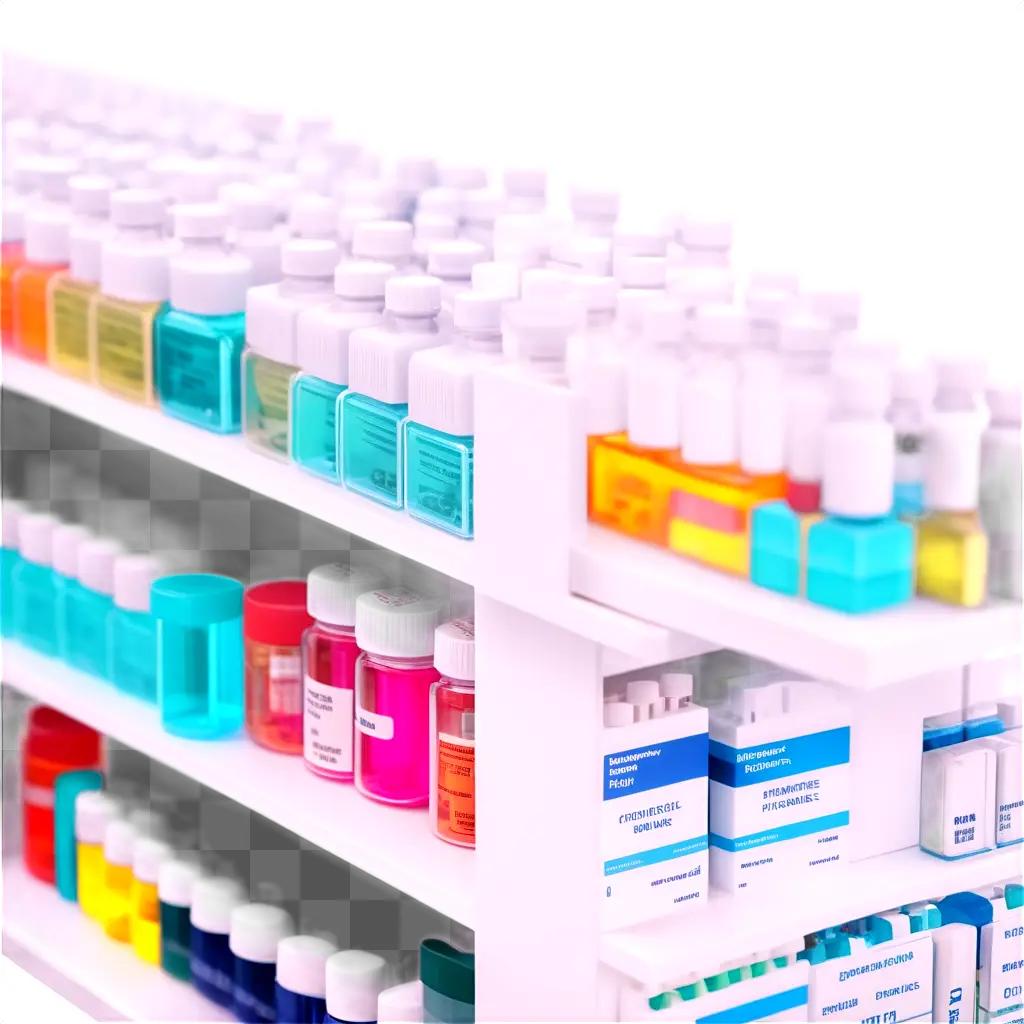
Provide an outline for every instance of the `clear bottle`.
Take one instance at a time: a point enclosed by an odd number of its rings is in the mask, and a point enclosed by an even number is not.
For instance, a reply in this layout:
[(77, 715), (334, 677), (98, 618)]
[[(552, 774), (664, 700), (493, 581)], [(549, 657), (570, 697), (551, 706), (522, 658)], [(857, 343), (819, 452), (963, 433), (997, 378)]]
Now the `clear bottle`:
[(109, 677), (110, 662), (108, 622), (113, 605), (114, 577), (114, 562), (124, 552), (120, 544), (108, 538), (87, 538), (80, 544), (77, 556), (77, 574), (78, 584), (67, 591), (67, 659), (74, 667), (102, 678)]
[(430, 758), (429, 687), (440, 677), (433, 665), (434, 632), (443, 614), (442, 601), (402, 588), (373, 591), (360, 595), (356, 603), (356, 642), (363, 652), (357, 666), (356, 689), (356, 741), (355, 782), (358, 790), (370, 799), (399, 806), (426, 806), (429, 800)]
[(325, 1001), (326, 1011), (323, 1017), (323, 1024), (350, 1024), (376, 1022), (378, 1018), (377, 1008), (379, 995), (388, 985), (389, 971), (387, 961), (377, 954), (353, 949), (336, 952), (325, 963)]
[(408, 412), (409, 388), (408, 364), (415, 351), (436, 346), (441, 340), (437, 319), (441, 304), (441, 281), (429, 276), (406, 275), (389, 278), (385, 288), (385, 321), (379, 326), (354, 331), (349, 340), (349, 389), (341, 395), (339, 405), (339, 448), (342, 460), (342, 479), (346, 487), (391, 508), (404, 507), (404, 478), (403, 425)]
[(156, 390), (161, 408), (168, 414), (217, 433), (236, 433), (241, 425), (241, 356), (245, 341), (245, 315), (246, 293), (252, 279), (252, 266), (245, 257), (225, 251), (227, 212), (213, 204), (182, 204), (175, 208), (175, 221), (181, 248), (169, 261), (169, 304), (163, 308), (155, 320)]
[(454, 295), (471, 288), (473, 266), (488, 259), (487, 249), (478, 242), (463, 238), (446, 241), (440, 241), (428, 248), (427, 273), (441, 281), (441, 310), (438, 321), (444, 331), (451, 327)]
[(2, 533), (0, 533), (0, 636), (11, 637), (15, 634), (14, 613), (13, 578), (14, 569), (21, 561), (19, 546), (19, 523), (28, 510), (23, 503), (10, 499), (4, 499), (2, 511)]
[(1018, 385), (1009, 384), (989, 387), (987, 394), (991, 422), (982, 437), (981, 451), (980, 513), (989, 541), (988, 587), (990, 595), (1021, 601), (1022, 593), (1021, 579), (1022, 469), (1021, 440), (1021, 389)]
[(339, 262), (334, 274), (334, 297), (332, 301), (301, 310), (297, 323), (297, 363), (299, 372), (292, 378), (290, 402), (291, 428), (290, 446), (292, 459), (305, 469), (334, 482), (340, 479), (338, 452), (338, 401), (348, 382), (349, 338), (354, 330), (379, 325), (383, 319), (385, 283), (395, 270), (391, 264), (364, 260)]
[(169, 294), (168, 266), (173, 244), (165, 237), (166, 207), (162, 194), (156, 190), (139, 188), (116, 191), (111, 198), (111, 219), (114, 230), (102, 243), (100, 290), (93, 302), (91, 349), (95, 381), (103, 388), (122, 397), (144, 404), (153, 403), (153, 329), (156, 316)]
[(53, 275), (48, 286), (48, 360), (54, 368), (83, 379), (92, 379), (92, 366), (90, 356), (90, 323), (92, 299), (99, 287), (101, 250), (103, 240), (109, 229), (110, 196), (114, 186), (113, 179), (100, 175), (76, 175), (69, 180), (70, 206), (73, 217), (69, 232), (69, 270)]
[(300, 754), (303, 748), (303, 686), (301, 656), (301, 643), (304, 631), (314, 623), (307, 611), (307, 589), (305, 580), (277, 580), (252, 585), (246, 589), (243, 604), (243, 630), (245, 645), (246, 726), (250, 737), (260, 745), (283, 753)]
[(54, 530), (52, 540), (52, 563), (56, 605), (57, 651), (59, 657), (68, 660), (70, 630), (69, 615), (70, 598), (78, 588), (78, 557), (81, 546), (85, 541), (92, 538), (91, 532), (82, 525), (62, 524)]
[(473, 435), (473, 380), (476, 372), (501, 360), (501, 328), (502, 300), (469, 290), (456, 296), (453, 311), (455, 334), (454, 343), (414, 353), (409, 365), (409, 416), (405, 423), (405, 481), (406, 503), (410, 515), (459, 537), (473, 537), (474, 440)]
[(472, 618), (453, 620), (438, 627), (435, 634), (434, 664), (441, 677), (431, 688), (431, 758), (430, 811), (431, 827), (439, 838), (456, 845), (475, 847), (475, 628)]
[(896, 450), (893, 502), (893, 514), (897, 516), (919, 516), (924, 510), (924, 444), (927, 418), (931, 400), (931, 378), (925, 366), (902, 365), (895, 368), (892, 377), (892, 401), (887, 416), (894, 429)]
[(75, 803), (75, 828), (78, 901), (82, 912), (100, 923), (103, 905), (106, 867), (103, 850), (103, 843), (107, 825), (119, 814), (119, 805), (107, 794), (98, 790), (89, 790), (79, 794)]
[(46, 655), (55, 656), (58, 652), (56, 589), (52, 567), (52, 536), (59, 523), (55, 517), (45, 513), (30, 513), (21, 517), (18, 528), (19, 560), (12, 570), (12, 581), (14, 635), (18, 641)]
[(145, 962), (157, 965), (160, 961), (160, 913), (158, 887), (159, 872), (162, 862), (172, 856), (171, 846), (159, 839), (140, 835), (134, 844), (132, 858), (132, 880), (129, 901), (131, 920), (131, 940), (136, 955)]
[(152, 703), (156, 703), (157, 650), (156, 621), (151, 613), (150, 593), (153, 582), (166, 575), (166, 568), (158, 558), (148, 555), (125, 554), (116, 558), (114, 565), (113, 607), (109, 617), (109, 677), (119, 689)]
[(414, 236), (412, 225), (405, 221), (395, 220), (377, 220), (357, 224), (353, 234), (351, 254), (354, 260), (363, 260), (389, 264), (399, 273), (411, 273), (418, 272), (415, 267), (413, 246)]
[(304, 703), (303, 708), (303, 754), (306, 766), (316, 774), (338, 781), (351, 781), (354, 774), (354, 718), (356, 663), (361, 653), (354, 634), (356, 601), (359, 595), (386, 586), (384, 575), (375, 569), (335, 564), (316, 567), (307, 577), (307, 610), (315, 621), (303, 636)]
[(236, 580), (212, 574), (181, 574), (158, 579), (151, 588), (151, 612), (157, 620), (158, 640), (158, 699), (163, 727), (170, 733), (188, 738), (215, 739), (233, 734), (241, 727), (244, 711), (242, 616), (243, 586)]
[(246, 301), (246, 347), (243, 357), (243, 432), (248, 442), (258, 451), (282, 459), (288, 459), (289, 397), (292, 376), (296, 371), (298, 314), (302, 309), (329, 301), (333, 293), (333, 275), (338, 259), (338, 248), (332, 241), (298, 238), (287, 242), (282, 251), (282, 280), (278, 283), (249, 288)]

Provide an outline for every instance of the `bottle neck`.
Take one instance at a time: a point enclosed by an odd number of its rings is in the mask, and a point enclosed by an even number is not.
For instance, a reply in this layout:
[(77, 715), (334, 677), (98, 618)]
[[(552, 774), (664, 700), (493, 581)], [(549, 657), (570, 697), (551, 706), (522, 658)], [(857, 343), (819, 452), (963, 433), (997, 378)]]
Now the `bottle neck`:
[(121, 238), (125, 240), (135, 241), (144, 240), (164, 240), (165, 236), (163, 231), (162, 226), (150, 225), (142, 226), (118, 226), (115, 233)]
[(439, 329), (436, 315), (418, 316), (405, 315), (389, 312), (390, 328), (395, 332), (408, 333), (438, 333)]
[(382, 313), (384, 304), (383, 295), (365, 298), (353, 298), (336, 294), (333, 303), (334, 309), (344, 312)]
[(410, 671), (433, 667), (433, 655), (418, 657), (396, 657), (369, 652), (365, 652), (367, 659), (376, 664), (391, 668)]
[(333, 290), (333, 282), (331, 278), (326, 278), (291, 276), (285, 276), (282, 280), (280, 286), (281, 292), (285, 294), (314, 294), (321, 293), (329, 296)]
[(350, 638), (354, 638), (354, 627), (347, 625), (329, 623), (323, 620), (317, 619), (315, 622), (316, 627), (319, 631), (340, 637)]
[(464, 347), (472, 351), (488, 353), (500, 353), (502, 348), (502, 337), (500, 331), (461, 331), (459, 336)]

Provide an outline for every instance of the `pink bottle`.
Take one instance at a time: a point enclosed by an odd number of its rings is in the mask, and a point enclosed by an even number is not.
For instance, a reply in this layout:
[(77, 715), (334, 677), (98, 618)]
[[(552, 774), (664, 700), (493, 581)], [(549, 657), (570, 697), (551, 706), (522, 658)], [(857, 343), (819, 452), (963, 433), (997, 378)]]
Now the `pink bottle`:
[(303, 704), (303, 755), (306, 766), (316, 774), (338, 781), (352, 781), (354, 773), (354, 701), (356, 662), (360, 652), (354, 633), (356, 600), (360, 594), (385, 585), (384, 575), (375, 569), (330, 564), (316, 567), (307, 578), (307, 611), (316, 620), (303, 636), (304, 699)]
[(429, 756), (430, 743), (429, 698), (431, 684), (440, 677), (433, 664), (434, 632), (445, 611), (442, 601), (402, 588), (365, 592), (356, 601), (355, 640), (363, 652), (356, 668), (356, 740), (355, 783), (360, 792), (372, 799), (401, 806), (424, 806), (428, 804), (430, 775)]

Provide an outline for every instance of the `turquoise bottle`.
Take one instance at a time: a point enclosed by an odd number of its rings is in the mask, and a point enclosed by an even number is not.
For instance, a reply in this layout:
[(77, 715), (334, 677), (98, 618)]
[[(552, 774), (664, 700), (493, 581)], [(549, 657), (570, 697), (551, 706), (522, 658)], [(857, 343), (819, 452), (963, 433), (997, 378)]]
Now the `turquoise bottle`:
[(56, 605), (57, 651), (59, 657), (67, 660), (69, 647), (69, 598), (78, 588), (78, 555), (82, 544), (92, 536), (89, 530), (80, 525), (64, 524), (55, 528), (52, 540), (52, 563)]
[(150, 612), (150, 594), (152, 583), (167, 574), (160, 559), (147, 555), (126, 554), (117, 558), (114, 565), (114, 584), (113, 605), (109, 619), (109, 677), (120, 690), (152, 703), (157, 700), (157, 634), (156, 621)]
[(2, 519), (2, 533), (0, 533), (0, 635), (7, 637), (14, 636), (13, 593), (13, 572), (21, 560), (18, 537), (19, 524), (27, 510), (21, 502), (9, 499), (3, 502)]
[(334, 273), (335, 298), (331, 302), (302, 309), (297, 318), (297, 362), (299, 373), (292, 378), (290, 404), (291, 428), (291, 457), (303, 469), (334, 482), (339, 480), (337, 413), (338, 401), (348, 382), (349, 338), (355, 330), (378, 325), (383, 317), (385, 283), (394, 267), (384, 262), (353, 260), (340, 263)]
[(501, 360), (501, 299), (484, 293), (468, 291), (455, 296), (453, 305), (454, 341), (450, 344), (414, 353), (409, 365), (409, 417), (405, 425), (405, 489), (408, 512), (414, 517), (462, 538), (473, 537), (473, 478), (474, 456), (473, 419), (473, 380), (478, 370)]
[(13, 567), (11, 577), (14, 618), (14, 636), (25, 645), (43, 654), (55, 656), (58, 650), (56, 603), (56, 591), (52, 566), (52, 535), (59, 523), (55, 517), (45, 513), (30, 513), (22, 516), (18, 524), (19, 560)]
[(110, 539), (92, 537), (82, 541), (77, 554), (77, 585), (69, 589), (67, 596), (67, 660), (76, 668), (102, 678), (109, 676), (109, 645), (108, 622), (113, 603), (114, 561), (123, 552), (120, 544)]
[(237, 433), (241, 427), (241, 361), (245, 335), (245, 297), (252, 280), (252, 263), (240, 254), (227, 252), (223, 243), (228, 221), (227, 210), (215, 204), (180, 204), (174, 209), (176, 233), (184, 247), (169, 261), (169, 302), (155, 320), (156, 390), (160, 406), (167, 414), (217, 433)]
[(156, 579), (151, 588), (151, 611), (157, 622), (157, 698), (163, 726), (170, 733), (192, 739), (218, 739), (238, 732), (244, 722), (242, 613), (243, 587), (239, 581), (213, 574), (179, 574)]
[(359, 329), (350, 337), (349, 388), (340, 398), (339, 435), (338, 445), (342, 455), (342, 476), (345, 487), (391, 508), (404, 507), (404, 424), (408, 411), (410, 359), (415, 352), (438, 345), (441, 340), (437, 320), (441, 307), (441, 281), (430, 276), (411, 275), (390, 277), (385, 288), (385, 321), (381, 326)]

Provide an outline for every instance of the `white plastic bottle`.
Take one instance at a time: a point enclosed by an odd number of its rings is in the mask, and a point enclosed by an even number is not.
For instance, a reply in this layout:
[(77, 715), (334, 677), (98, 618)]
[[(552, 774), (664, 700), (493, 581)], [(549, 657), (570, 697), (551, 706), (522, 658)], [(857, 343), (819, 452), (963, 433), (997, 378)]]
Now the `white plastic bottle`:
[(991, 419), (981, 441), (980, 515), (989, 540), (988, 588), (990, 595), (1020, 601), (1022, 596), (1021, 572), (1022, 542), (1021, 535), (1022, 515), (1021, 391), (1019, 385), (990, 386), (987, 396)]

